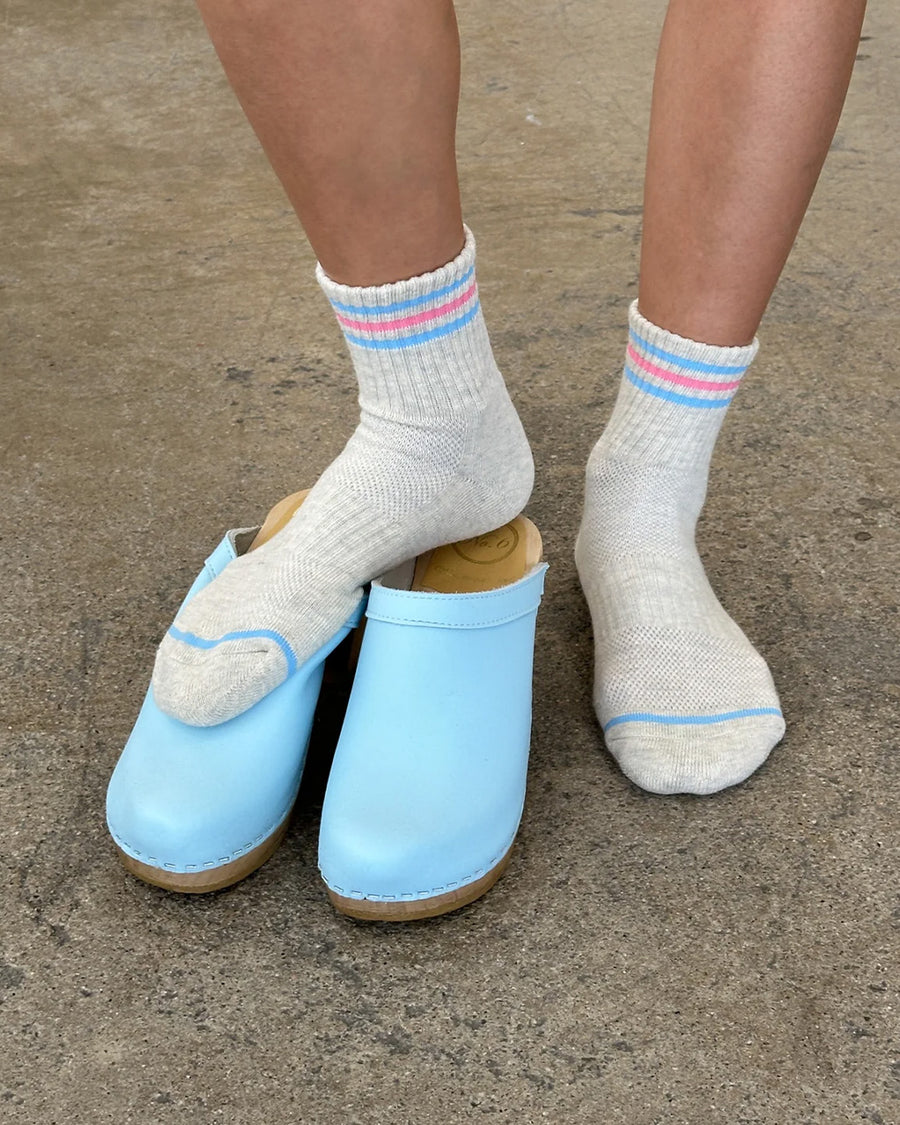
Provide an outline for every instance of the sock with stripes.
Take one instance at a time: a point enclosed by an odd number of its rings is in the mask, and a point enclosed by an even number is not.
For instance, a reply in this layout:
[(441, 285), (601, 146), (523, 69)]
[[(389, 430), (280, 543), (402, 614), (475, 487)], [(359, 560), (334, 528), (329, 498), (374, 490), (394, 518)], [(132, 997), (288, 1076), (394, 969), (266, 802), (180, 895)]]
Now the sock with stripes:
[(762, 763), (785, 730), (778, 698), (766, 663), (718, 601), (708, 581), (695, 546), (695, 526), (705, 498), (709, 461), (727, 408), (757, 350), (756, 342), (745, 347), (715, 347), (693, 342), (656, 327), (639, 314), (636, 302), (630, 309), (630, 333), (625, 369), (612, 418), (588, 459), (584, 513), (576, 547), (576, 563), (592, 616), (595, 646), (595, 705), (607, 746), (627, 776), (643, 788), (658, 793), (710, 793), (742, 781)]
[(515, 517), (525, 505), (532, 487), (533, 467), (527, 439), (492, 355), (475, 284), (475, 242), (467, 229), (465, 247), (457, 258), (432, 273), (376, 287), (350, 287), (333, 283), (319, 267), (318, 278), (345, 334), (359, 386), (360, 423), (343, 451), (325, 471), (298, 512), (275, 538), (236, 560), (185, 606), (159, 648), (153, 678), (154, 699), (165, 712), (194, 725), (212, 725), (241, 713), (284, 680), (292, 669), (303, 664), (342, 626), (359, 601), (364, 584), (403, 561), (442, 544), (487, 533)]

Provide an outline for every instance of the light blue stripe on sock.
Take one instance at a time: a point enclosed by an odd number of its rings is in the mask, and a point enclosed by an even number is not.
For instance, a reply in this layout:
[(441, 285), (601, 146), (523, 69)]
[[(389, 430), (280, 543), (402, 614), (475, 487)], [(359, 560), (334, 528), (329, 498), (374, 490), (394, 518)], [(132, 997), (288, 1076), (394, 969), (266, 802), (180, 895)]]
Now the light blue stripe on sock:
[(658, 398), (684, 406), (706, 409), (719, 409), (727, 407), (730, 403), (733, 395), (725, 399), (708, 399), (685, 395), (659, 387), (644, 380), (637, 375), (626, 365), (625, 370), (626, 379), (639, 389)]
[(439, 299), (453, 292), (463, 286), (474, 274), (475, 267), (471, 266), (460, 279), (446, 286), (423, 295), (389, 305), (383, 306), (358, 306), (345, 304), (335, 301), (330, 302), (335, 310), (345, 313), (350, 313), (375, 317), (385, 313), (397, 312)]
[(457, 319), (441, 326), (427, 331), (396, 339), (369, 339), (344, 332), (347, 341), (363, 348), (378, 350), (393, 350), (405, 348), (436, 339), (450, 334), (461, 328), (472, 320), (480, 309), (480, 301), (476, 301), (470, 310)]
[(662, 725), (705, 725), (725, 722), (742, 718), (767, 715), (781, 716), (782, 712), (777, 708), (758, 708), (740, 710), (710, 715), (695, 715), (691, 716), (658, 714), (647, 712), (637, 712), (620, 715), (607, 722), (603, 728), (604, 732), (615, 726), (628, 722), (645, 722)]
[(278, 645), (286, 659), (288, 676), (292, 675), (297, 669), (297, 661), (289, 642), (279, 633), (272, 630), (255, 630), (237, 631), (226, 634), (216, 639), (207, 639), (179, 629), (172, 625), (168, 631), (172, 637), (193, 647), (204, 649), (211, 649), (225, 642), (246, 639), (262, 638), (272, 640)]
[(735, 366), (716, 365), (694, 360), (686, 359), (652, 345), (639, 336), (632, 329), (631, 334), (633, 342), (650, 354), (657, 358), (673, 364), (682, 369), (712, 374), (729, 375), (741, 375), (746, 371), (748, 364)]

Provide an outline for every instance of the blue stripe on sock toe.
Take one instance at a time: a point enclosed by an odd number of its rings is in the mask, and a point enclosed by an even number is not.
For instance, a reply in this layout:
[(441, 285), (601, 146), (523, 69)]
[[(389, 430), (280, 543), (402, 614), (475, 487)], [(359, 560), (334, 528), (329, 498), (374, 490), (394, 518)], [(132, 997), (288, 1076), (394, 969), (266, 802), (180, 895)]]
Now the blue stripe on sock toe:
[(280, 648), (287, 662), (287, 673), (289, 677), (297, 670), (298, 665), (297, 660), (290, 645), (283, 635), (275, 631), (266, 629), (237, 631), (231, 632), (215, 639), (202, 638), (192, 633), (183, 631), (172, 625), (167, 632), (174, 638), (193, 647), (204, 649), (212, 649), (225, 642), (246, 639), (262, 638), (274, 641)]
[(782, 716), (781, 709), (767, 707), (739, 710), (709, 715), (670, 715), (645, 712), (628, 713), (615, 717), (607, 722), (603, 728), (604, 732), (620, 724), (630, 722), (646, 722), (661, 725), (709, 725), (742, 718), (769, 715)]

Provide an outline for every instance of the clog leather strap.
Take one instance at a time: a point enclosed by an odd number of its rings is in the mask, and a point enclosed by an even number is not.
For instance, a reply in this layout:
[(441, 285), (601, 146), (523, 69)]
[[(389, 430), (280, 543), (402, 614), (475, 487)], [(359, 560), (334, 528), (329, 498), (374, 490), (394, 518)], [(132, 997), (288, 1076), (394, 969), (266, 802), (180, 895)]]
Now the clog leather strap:
[(379, 579), (372, 583), (366, 616), (371, 619), (390, 623), (460, 629), (472, 629), (492, 627), (512, 621), (536, 611), (541, 599), (547, 565), (542, 563), (517, 582), (497, 589), (484, 592), (456, 594), (398, 590), (382, 586)]

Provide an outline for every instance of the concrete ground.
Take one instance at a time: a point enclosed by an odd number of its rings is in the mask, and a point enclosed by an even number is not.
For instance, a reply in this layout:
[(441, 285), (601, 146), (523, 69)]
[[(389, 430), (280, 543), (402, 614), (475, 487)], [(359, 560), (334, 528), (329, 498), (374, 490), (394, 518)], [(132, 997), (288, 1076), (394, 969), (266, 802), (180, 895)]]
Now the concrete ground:
[(259, 873), (229, 892), (190, 900), (147, 887), (122, 872), (104, 827), (103, 791), (145, 689), (154, 647), (203, 556), (225, 527), (251, 523), (278, 497), (312, 480), (341, 446), (354, 420), (354, 392), (334, 320), (314, 286), (311, 254), (224, 80), (193, 7), (176, 2), (7, 0), (3, 18), (3, 531), (3, 685), (0, 1119), (30, 1125), (212, 1121), (335, 1125), (477, 1121), (779, 1125), (900, 1122), (896, 769), (900, 699), (897, 606), (897, 351), (900, 323), (900, 14), (887, 4), (871, 12), (845, 116), (803, 233), (763, 326), (763, 352), (718, 447), (701, 545), (720, 597), (771, 661), (790, 728), (768, 764), (744, 786), (709, 799), (651, 797), (628, 784), (603, 749), (590, 705), (590, 631), (571, 561), (584, 459), (609, 411), (617, 385), (627, 304), (635, 290), (648, 90), (663, 1), (460, 4), (466, 67), (459, 144), (468, 220), (479, 236), (482, 290), (498, 355), (535, 445), (539, 476), (530, 512), (542, 529), (552, 569), (539, 625), (531, 792), (512, 869), (484, 901), (439, 921), (401, 926), (355, 924), (332, 913), (315, 871), (317, 813), (341, 685), (327, 696), (308, 781), (287, 843)]

